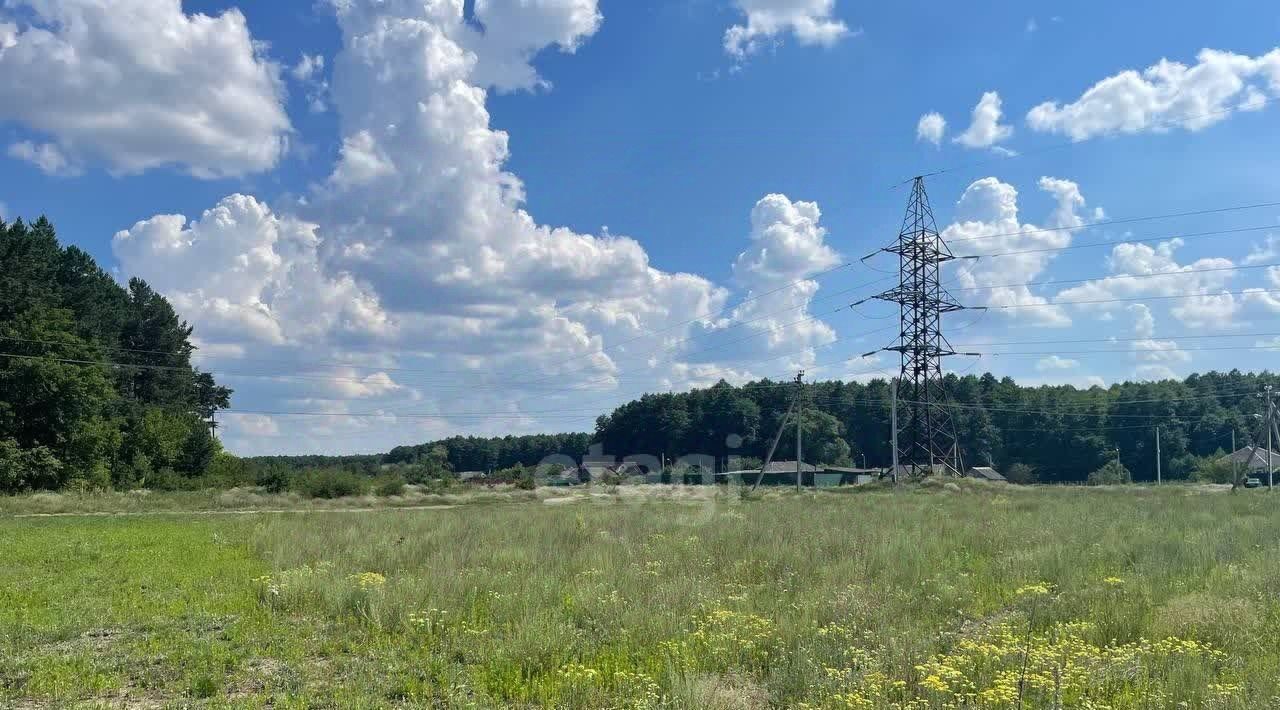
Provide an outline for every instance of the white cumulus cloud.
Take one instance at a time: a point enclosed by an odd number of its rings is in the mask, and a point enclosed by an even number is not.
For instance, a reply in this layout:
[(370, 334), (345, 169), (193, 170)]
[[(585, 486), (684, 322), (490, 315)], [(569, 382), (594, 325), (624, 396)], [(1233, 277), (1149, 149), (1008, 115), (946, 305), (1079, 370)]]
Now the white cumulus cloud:
[(959, 288), (952, 291), (958, 300), (968, 305), (985, 305), (1013, 318), (1039, 325), (1062, 327), (1072, 323), (1064, 308), (1050, 304), (1048, 298), (1034, 293), (1026, 284), (1042, 274), (1056, 255), (1055, 250), (1070, 245), (1074, 233), (1084, 223), (1079, 213), (1087, 205), (1076, 183), (1065, 179), (1041, 177), (1037, 187), (1053, 197), (1056, 204), (1043, 227), (1020, 221), (1017, 189), (992, 177), (986, 177), (968, 186), (957, 204), (956, 221), (942, 229), (942, 235), (957, 255), (1009, 255), (960, 261), (954, 269)]
[(1250, 252), (1243, 261), (1244, 264), (1249, 265), (1261, 264), (1273, 261), (1280, 257), (1280, 236), (1269, 233), (1261, 244), (1256, 243), (1252, 245)]
[(321, 338), (346, 336), (384, 336), (395, 332), (388, 315), (383, 311), (376, 296), (346, 273), (329, 273), (320, 262), (318, 226), (290, 216), (277, 215), (254, 197), (238, 194), (227, 197), (190, 224), (182, 215), (156, 215), (114, 235), (113, 250), (124, 273), (143, 275), (154, 288), (166, 294), (186, 317), (199, 325), (199, 335), (210, 343), (233, 342), (267, 345), (306, 344)]
[(47, 143), (37, 145), (29, 141), (22, 141), (10, 145), (7, 150), (8, 156), (34, 164), (43, 172), (50, 175), (68, 176), (80, 174), (81, 167), (73, 163), (56, 145)]
[(998, 92), (985, 92), (973, 110), (970, 126), (953, 140), (957, 143), (968, 148), (993, 148), (1013, 135), (1013, 130), (1011, 126), (1000, 123), (1002, 116), (1002, 102)]
[(310, 55), (303, 53), (299, 60), (291, 70), (291, 75), (296, 79), (300, 81), (311, 79), (324, 70), (325, 60), (322, 55)]
[(938, 146), (945, 134), (946, 126), (946, 120), (942, 115), (936, 112), (931, 112), (921, 116), (917, 124), (916, 136), (918, 141), (926, 141)]
[(810, 319), (809, 306), (820, 288), (818, 282), (809, 277), (840, 265), (840, 255), (825, 243), (826, 229), (820, 225), (821, 211), (815, 202), (793, 201), (781, 194), (769, 194), (758, 201), (751, 212), (750, 247), (738, 255), (733, 267), (734, 280), (746, 289), (748, 301), (733, 309), (725, 325), (740, 323), (761, 334), (739, 351), (739, 355), (795, 354), (787, 366), (810, 364), (813, 359), (813, 348), (827, 344), (835, 339), (835, 331), (819, 318)]
[(1074, 140), (1084, 140), (1100, 135), (1170, 130), (1177, 127), (1197, 131), (1224, 120), (1237, 110), (1260, 110), (1268, 100), (1280, 96), (1280, 47), (1257, 57), (1210, 49), (1200, 51), (1194, 66), (1164, 59), (1141, 71), (1126, 70), (1102, 80), (1088, 89), (1075, 101), (1067, 104), (1051, 101), (1035, 106), (1027, 115), (1028, 125), (1035, 131), (1063, 134)]
[(1150, 308), (1147, 304), (1137, 303), (1128, 305), (1127, 310), (1132, 315), (1134, 332), (1137, 339), (1130, 343), (1131, 358), (1138, 363), (1133, 370), (1133, 375), (1141, 380), (1154, 380), (1179, 379), (1173, 367), (1191, 362), (1191, 354), (1183, 350), (1174, 340), (1159, 340), (1154, 338), (1156, 321)]
[(739, 59), (756, 52), (788, 34), (802, 45), (832, 46), (842, 39), (855, 33), (846, 23), (834, 17), (835, 0), (734, 0), (738, 10), (745, 15), (745, 23), (731, 26), (724, 34), (723, 43), (726, 52)]
[[(477, 2), (475, 22), (464, 19), (461, 4), (343, 0), (334, 5), (344, 44), (332, 60), (330, 101), (339, 121), (342, 148), (331, 173), (303, 198), (270, 205), (248, 195), (230, 195), (197, 219), (159, 214), (119, 234), (113, 246), (124, 272), (149, 279), (192, 322), (208, 351), (292, 362), (288, 375), (238, 387), (235, 407), (247, 410), (310, 410), (339, 416), (300, 418), (263, 414), (280, 433), (268, 437), (265, 422), (229, 412), (223, 430), (233, 451), (370, 450), (462, 431), (479, 434), (589, 426), (590, 416), (646, 389), (751, 376), (744, 352), (770, 355), (821, 345), (835, 336), (817, 319), (776, 339), (764, 331), (772, 310), (791, 307), (790, 320), (804, 318), (818, 285), (809, 277), (840, 260), (826, 243), (817, 204), (767, 194), (753, 209), (747, 247), (733, 264), (734, 283), (746, 295), (778, 290), (721, 315), (730, 292), (700, 276), (655, 269), (638, 240), (604, 231), (594, 235), (540, 222), (524, 208), (525, 186), (507, 169), (508, 136), (491, 126), (487, 103), (490, 91), (547, 88), (529, 61), (542, 47), (574, 52), (601, 23), (595, 3), (575, 0), (511, 3)], [(716, 336), (751, 339), (710, 357), (694, 355), (698, 347), (721, 345)]]
[(304, 53), (290, 71), (290, 75), (303, 87), (308, 107), (312, 113), (321, 113), (327, 110), (327, 94), (330, 86), (324, 76), (324, 71), (326, 62), (323, 55), (311, 55)]
[(1068, 370), (1077, 368), (1081, 364), (1076, 360), (1055, 355), (1051, 355), (1039, 360), (1036, 364), (1036, 369), (1042, 372)]
[[(1179, 239), (1173, 239), (1153, 246), (1143, 243), (1123, 243), (1115, 245), (1106, 261), (1111, 276), (1066, 289), (1057, 296), (1061, 301), (1111, 301), (1146, 296), (1173, 297), (1170, 313), (1182, 323), (1191, 327), (1222, 327), (1231, 323), (1240, 306), (1240, 299), (1225, 289), (1235, 274), (1232, 260), (1219, 257), (1201, 258), (1187, 264), (1179, 264), (1174, 253), (1184, 243)], [(1123, 303), (1085, 303), (1075, 307), (1085, 311), (1108, 312), (1123, 307)], [(1182, 298), (1188, 294), (1207, 294), (1202, 296)]]
[(160, 166), (174, 166), (197, 177), (239, 176), (273, 168), (285, 151), (291, 126), (282, 106), (283, 91), (279, 66), (264, 57), (262, 46), (251, 37), (244, 16), (235, 8), (214, 16), (184, 13), (179, 0), (12, 0), (4, 5), (23, 22), (0, 25), (0, 119), (16, 122), (48, 139), (68, 165), (100, 160), (113, 172), (136, 173)]

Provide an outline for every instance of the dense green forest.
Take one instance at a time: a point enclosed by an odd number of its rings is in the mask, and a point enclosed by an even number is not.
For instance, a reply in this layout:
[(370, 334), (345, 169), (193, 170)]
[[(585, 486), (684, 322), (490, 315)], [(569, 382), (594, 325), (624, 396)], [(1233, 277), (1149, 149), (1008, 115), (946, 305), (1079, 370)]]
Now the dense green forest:
[[(1165, 479), (1185, 479), (1212, 466), (1219, 453), (1230, 450), (1234, 432), (1239, 447), (1252, 443), (1264, 405), (1254, 394), (1267, 384), (1280, 384), (1275, 375), (1232, 372), (1188, 376), (1187, 380), (1129, 383), (1083, 390), (1068, 386), (1023, 387), (991, 375), (946, 378), (954, 427), (965, 465), (990, 465), (1044, 482), (1081, 482), (1115, 458), (1116, 452), (1135, 481), (1155, 478), (1155, 426), (1161, 425), (1161, 460)], [(382, 456), (332, 457), (264, 457), (252, 461), (297, 468), (325, 465), (372, 472), (392, 465), (428, 478), (463, 471), (496, 472), (498, 479), (513, 477), (516, 467), (532, 467), (554, 453), (581, 458), (594, 443), (607, 456), (647, 455), (674, 463), (687, 454), (710, 455), (722, 469), (736, 456), (739, 462), (762, 459), (794, 392), (792, 383), (765, 380), (734, 387), (726, 383), (682, 393), (644, 395), (598, 418), (594, 433), (492, 437), (457, 437), (397, 448)], [(818, 382), (806, 386), (805, 460), (814, 463), (887, 467), (890, 462), (891, 391), (885, 379), (866, 383)], [(789, 441), (779, 457), (791, 457)]]
[[(1136, 480), (1155, 479), (1155, 426), (1161, 425), (1161, 459), (1165, 478), (1187, 478), (1220, 450), (1230, 450), (1234, 430), (1239, 446), (1245, 446), (1259, 427), (1254, 415), (1265, 408), (1255, 395), (1266, 384), (1280, 384), (1274, 375), (1233, 372), (1191, 375), (1187, 380), (1131, 383), (1082, 390), (1069, 386), (1023, 387), (992, 375), (944, 378), (954, 427), (965, 465), (993, 465), (1004, 471), (1018, 464), (1031, 468), (1038, 480), (1048, 482), (1082, 481), (1117, 454)], [(599, 418), (593, 439), (609, 454), (665, 454), (668, 460), (692, 451), (724, 459), (730, 455), (762, 458), (794, 391), (792, 384), (765, 380), (736, 387), (725, 384), (685, 393), (647, 395)], [(886, 467), (890, 464), (891, 389), (886, 379), (867, 383), (817, 382), (806, 386), (805, 459), (812, 463), (839, 463)]]
[[(673, 462), (688, 454), (711, 456), (723, 468), (732, 458), (762, 459), (795, 390), (790, 383), (765, 380), (734, 387), (726, 383), (682, 393), (644, 395), (598, 418), (594, 432), (495, 437), (456, 437), (397, 448), (381, 455), (235, 458), (222, 452), (212, 425), (214, 413), (229, 406), (231, 391), (191, 365), (192, 331), (163, 297), (137, 278), (122, 287), (81, 249), (61, 246), (51, 224), (43, 218), (31, 223), (0, 224), (0, 492), (68, 488), (164, 488), (256, 484), (279, 490), (292, 487), (307, 472), (324, 471), (418, 482), (447, 481), (454, 472), (481, 471), (498, 480), (515, 480), (552, 454), (581, 458), (595, 445), (607, 456), (647, 455)], [(1117, 456), (1138, 481), (1155, 477), (1155, 426), (1161, 425), (1161, 460), (1166, 478), (1187, 478), (1206, 468), (1217, 452), (1229, 449), (1234, 432), (1241, 447), (1251, 442), (1263, 404), (1253, 393), (1280, 382), (1274, 375), (1233, 372), (1193, 375), (1182, 381), (1131, 383), (1081, 390), (1068, 386), (1025, 387), (990, 375), (946, 378), (954, 429), (966, 465), (991, 465), (1045, 482), (1082, 481)], [(883, 466), (890, 464), (890, 388), (884, 379), (867, 383), (817, 382), (806, 386), (805, 459), (812, 463)], [(334, 478), (312, 475), (313, 488), (331, 490)]]
[(553, 455), (564, 455), (579, 459), (588, 452), (591, 436), (584, 433), (566, 434), (547, 434), (485, 438), (457, 436), (417, 446), (403, 446), (392, 449), (384, 458), (385, 463), (413, 464), (431, 460), (433, 453), (454, 472), (504, 470), (518, 465), (531, 466)]
[(179, 318), (169, 303), (141, 280), (133, 279), (123, 288), (86, 253), (74, 246), (61, 248), (52, 224), (42, 218), (30, 224), (0, 222), (0, 383), (0, 493), (37, 489), (169, 486), (205, 475), (221, 450), (210, 426), (215, 411), (228, 407), (231, 392), (191, 365), (191, 328)]

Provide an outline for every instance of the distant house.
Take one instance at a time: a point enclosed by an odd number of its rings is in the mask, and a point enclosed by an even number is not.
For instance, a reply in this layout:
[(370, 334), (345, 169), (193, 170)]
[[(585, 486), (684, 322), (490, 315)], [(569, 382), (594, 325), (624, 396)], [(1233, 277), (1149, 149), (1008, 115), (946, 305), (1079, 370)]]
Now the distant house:
[[(1268, 450), (1263, 447), (1244, 447), (1221, 458), (1221, 462), (1242, 467), (1247, 472), (1252, 473), (1261, 472), (1266, 473), (1268, 465)], [(1271, 451), (1272, 464), (1275, 468), (1280, 469), (1280, 452)]]
[(621, 477), (645, 476), (646, 469), (638, 463), (633, 461), (624, 461), (613, 468), (615, 474)]
[(538, 481), (540, 485), (555, 487), (572, 486), (580, 485), (582, 482), (579, 469), (575, 468), (567, 468), (555, 473), (550, 473)]
[(1007, 482), (1006, 478), (992, 467), (983, 466), (981, 467), (972, 467), (965, 473), (965, 477), (998, 482)]
[[(797, 469), (797, 463), (794, 461), (772, 461), (765, 469), (765, 474), (776, 473), (788, 473), (792, 474), (794, 480), (794, 474)], [(802, 473), (812, 473), (818, 471), (818, 467), (805, 463), (800, 463), (800, 469)], [(753, 470), (759, 471), (758, 468)]]
[(585, 461), (580, 469), (587, 479), (593, 482), (599, 482), (610, 478), (615, 479), (632, 479), (643, 478), (646, 474), (645, 468), (636, 462), (627, 461), (616, 464), (609, 464), (592, 461)]
[(821, 472), (816, 474), (818, 487), (837, 485), (863, 485), (878, 480), (882, 472), (881, 469), (829, 466), (823, 466)]
[[(796, 461), (773, 461), (765, 469), (762, 476), (760, 468), (746, 469), (715, 474), (716, 480), (720, 482), (729, 481), (753, 484), (759, 476), (762, 485), (795, 485), (797, 466)], [(802, 479), (802, 485), (812, 486), (814, 482), (814, 475), (819, 473), (823, 470), (811, 464), (801, 463), (800, 467)]]
[(463, 471), (456, 474), (457, 479), (461, 482), (469, 482), (478, 479), (482, 479), (486, 477), (486, 473), (482, 471)]

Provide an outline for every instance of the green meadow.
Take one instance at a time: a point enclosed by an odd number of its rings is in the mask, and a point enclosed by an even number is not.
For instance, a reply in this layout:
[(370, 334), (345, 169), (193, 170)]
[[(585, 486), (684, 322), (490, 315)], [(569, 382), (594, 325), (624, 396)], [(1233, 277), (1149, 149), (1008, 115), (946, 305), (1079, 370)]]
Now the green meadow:
[(180, 512), (204, 499), (151, 500), (130, 514), (21, 517), (25, 512), (73, 512), (110, 506), (55, 499), (7, 498), (0, 521), (0, 707), (154, 707), (957, 708), (1280, 708), (1280, 499), (1259, 491), (1226, 492), (1197, 488), (1013, 488), (966, 483), (863, 490), (744, 493), (710, 488), (623, 487), (451, 500), (452, 505), (376, 510), (304, 508), (296, 501), (257, 501), (252, 513), (201, 503), (222, 513)]

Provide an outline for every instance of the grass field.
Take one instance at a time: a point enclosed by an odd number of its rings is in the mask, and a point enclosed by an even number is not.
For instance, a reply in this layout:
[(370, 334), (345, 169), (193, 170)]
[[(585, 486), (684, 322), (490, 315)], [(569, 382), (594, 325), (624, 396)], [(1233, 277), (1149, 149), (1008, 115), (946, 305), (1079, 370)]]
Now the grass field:
[[(550, 501), (524, 496), (507, 504), (351, 513), (0, 518), (0, 707), (562, 707), (1255, 708), (1280, 707), (1280, 500), (1261, 492), (1211, 493), (1189, 489), (1017, 489), (968, 485), (892, 491), (772, 492), (755, 499), (706, 489), (663, 494), (603, 491)], [(9, 514), (66, 505), (10, 498), (3, 508)]]

